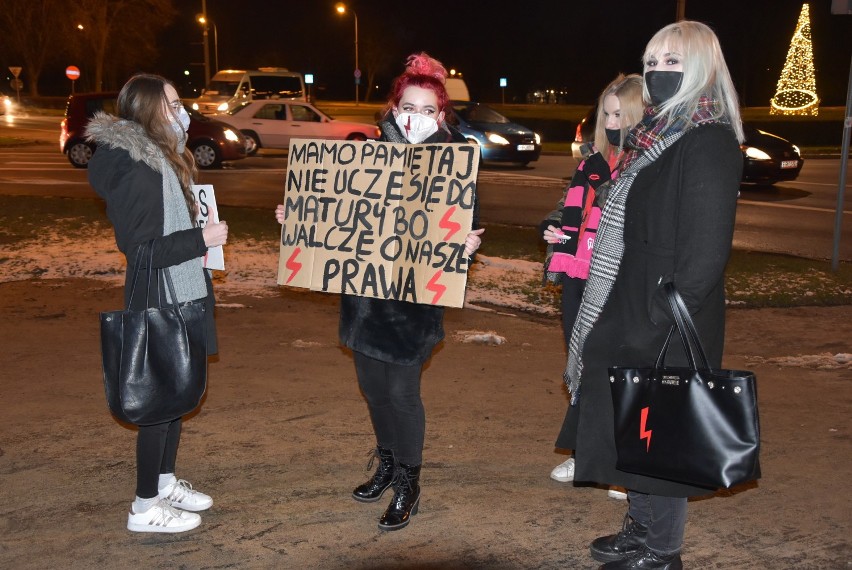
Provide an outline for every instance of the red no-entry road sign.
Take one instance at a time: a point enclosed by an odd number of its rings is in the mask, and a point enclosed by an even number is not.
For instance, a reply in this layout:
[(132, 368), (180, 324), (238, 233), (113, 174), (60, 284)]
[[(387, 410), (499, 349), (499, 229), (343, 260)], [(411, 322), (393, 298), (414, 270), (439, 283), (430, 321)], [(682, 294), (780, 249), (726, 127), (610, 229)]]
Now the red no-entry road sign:
[(81, 73), (79, 69), (75, 66), (68, 66), (66, 69), (66, 75), (70, 80), (74, 81), (79, 78)]

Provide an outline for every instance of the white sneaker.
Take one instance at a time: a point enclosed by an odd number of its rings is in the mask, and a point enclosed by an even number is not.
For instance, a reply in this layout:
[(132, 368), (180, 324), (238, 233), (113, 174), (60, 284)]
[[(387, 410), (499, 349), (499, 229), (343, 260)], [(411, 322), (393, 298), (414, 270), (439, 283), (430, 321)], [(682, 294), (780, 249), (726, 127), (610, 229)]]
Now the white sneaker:
[(560, 482), (570, 482), (574, 480), (575, 464), (575, 459), (572, 457), (557, 466), (551, 471), (550, 476), (553, 479)]
[(209, 496), (193, 489), (191, 484), (184, 480), (174, 479), (171, 483), (158, 492), (158, 496), (166, 501), (172, 506), (179, 509), (196, 512), (205, 510), (210, 508), (213, 503), (213, 499)]
[(619, 487), (610, 487), (607, 493), (608, 497), (618, 500), (627, 500), (627, 493), (622, 491), (621, 491)]
[(173, 507), (165, 500), (159, 499), (156, 504), (143, 513), (134, 513), (132, 507), (128, 517), (127, 529), (131, 531), (138, 532), (171, 533), (177, 533), (194, 529), (200, 525), (201, 519), (199, 514), (182, 511)]

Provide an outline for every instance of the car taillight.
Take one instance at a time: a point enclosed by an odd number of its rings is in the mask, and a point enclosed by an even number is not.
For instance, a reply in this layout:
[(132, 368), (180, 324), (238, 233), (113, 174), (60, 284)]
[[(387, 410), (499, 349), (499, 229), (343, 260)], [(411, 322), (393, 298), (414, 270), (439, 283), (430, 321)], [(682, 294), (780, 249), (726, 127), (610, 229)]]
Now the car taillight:
[(581, 132), (582, 126), (585, 120), (584, 120), (577, 124), (575, 135), (575, 142), (583, 142), (582, 131)]

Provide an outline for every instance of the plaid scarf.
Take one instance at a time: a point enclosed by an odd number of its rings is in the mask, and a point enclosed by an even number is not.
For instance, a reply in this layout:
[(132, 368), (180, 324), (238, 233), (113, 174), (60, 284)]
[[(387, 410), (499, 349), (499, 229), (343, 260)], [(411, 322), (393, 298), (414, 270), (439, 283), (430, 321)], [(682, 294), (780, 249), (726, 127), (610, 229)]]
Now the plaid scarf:
[(627, 137), (628, 152), (623, 163), (620, 176), (610, 191), (603, 209), (592, 254), (590, 272), (584, 291), (580, 308), (571, 334), (568, 361), (563, 377), (571, 394), (572, 405), (578, 401), (583, 367), (582, 352), (585, 341), (603, 309), (616, 279), (624, 250), (624, 229), (627, 197), (631, 186), (640, 171), (652, 163), (690, 129), (701, 124), (715, 121), (718, 116), (716, 102), (703, 96), (691, 117), (680, 113), (672, 121), (658, 116), (655, 107), (648, 107), (642, 121), (630, 131)]

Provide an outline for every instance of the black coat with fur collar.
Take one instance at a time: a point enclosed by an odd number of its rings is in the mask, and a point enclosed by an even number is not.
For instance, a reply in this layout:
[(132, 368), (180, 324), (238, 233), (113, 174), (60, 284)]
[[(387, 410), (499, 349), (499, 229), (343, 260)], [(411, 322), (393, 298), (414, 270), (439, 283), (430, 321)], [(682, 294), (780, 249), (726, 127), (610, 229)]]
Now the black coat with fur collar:
[[(434, 348), (444, 337), (443, 323), (444, 307), (342, 294), (341, 298), (339, 336), (342, 345), (380, 361), (402, 365), (418, 365), (428, 360)], [(447, 125), (422, 142), (430, 143), (466, 142), (463, 136), (455, 129)], [(383, 134), (380, 140), (397, 142), (402, 136), (392, 117), (388, 115), (379, 124)], [(474, 208), (473, 228), (478, 226), (478, 208)]]
[[(201, 228), (182, 230), (164, 236), (164, 220), (163, 179), (153, 142), (148, 139), (138, 124), (99, 113), (90, 121), (86, 131), (90, 141), (97, 144), (97, 150), (88, 165), (88, 181), (98, 195), (105, 200), (107, 215), (113, 225), (118, 248), (126, 257), (125, 301), (134, 310), (158, 306), (158, 286), (151, 286), (148, 298), (138, 292), (131, 301), (132, 279), (135, 269), (135, 253), (140, 245), (156, 238), (152, 262), (153, 268), (166, 268), (203, 255), (207, 252)], [(207, 288), (205, 319), (206, 323), (208, 354), (219, 352), (214, 317), (215, 298), (209, 272), (202, 269)], [(144, 277), (147, 260), (143, 260), (140, 266), (140, 280)]]

